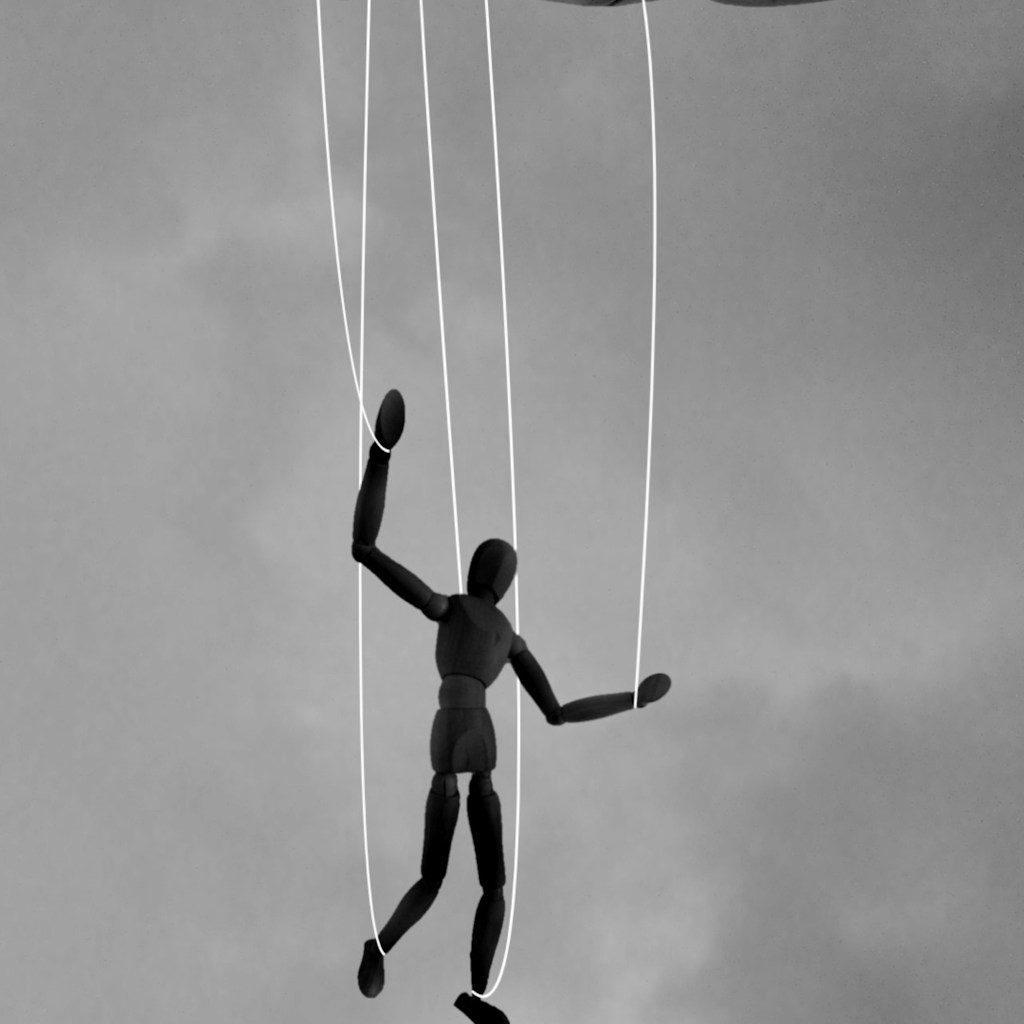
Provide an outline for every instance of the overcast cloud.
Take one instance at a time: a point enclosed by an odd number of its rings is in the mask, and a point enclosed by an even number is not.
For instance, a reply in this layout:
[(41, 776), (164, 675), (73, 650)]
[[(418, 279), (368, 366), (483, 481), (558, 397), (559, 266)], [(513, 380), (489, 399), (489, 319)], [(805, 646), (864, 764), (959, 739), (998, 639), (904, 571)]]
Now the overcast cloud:
[[(1024, 7), (1012, 0), (975, 5), (867, 0), (767, 11), (665, 0), (651, 7), (658, 114), (660, 197), (658, 367), (643, 670), (671, 673), (671, 695), (643, 713), (554, 731), (523, 701), (521, 854), (511, 955), (495, 1001), (514, 1021), (678, 1024), (1015, 1024), (1023, 1017), (1024, 795), (1024, 351), (1024, 127)], [(369, 1003), (354, 982), (363, 941), (370, 935), (360, 815), (355, 570), (348, 551), (361, 452), (334, 274), (323, 154), (314, 3), (0, 0), (0, 407), (3, 719), (0, 1017), (15, 1024), (452, 1021), (465, 987), (477, 878), (464, 814), (442, 897), (387, 959), (387, 988)], [(522, 630), (563, 700), (632, 686), (641, 542), (649, 328), (650, 158), (641, 12), (495, 0), (493, 16), (515, 408)], [(366, 324), (368, 403), (397, 385), (408, 400), (407, 432), (395, 454), (381, 546), (443, 591), (456, 587), (416, 6), (375, 4)], [(482, 10), (466, 0), (426, 7), (462, 554), (486, 536), (511, 534), (499, 278)], [(436, 682), (429, 625), (368, 577), (365, 587), (367, 785), (373, 894), (380, 924), (417, 873)], [(364, 6), (326, 0), (324, 13), (336, 197), (348, 308), (357, 331)], [(491, 691), (510, 869), (515, 801), (515, 678), (507, 672)]]

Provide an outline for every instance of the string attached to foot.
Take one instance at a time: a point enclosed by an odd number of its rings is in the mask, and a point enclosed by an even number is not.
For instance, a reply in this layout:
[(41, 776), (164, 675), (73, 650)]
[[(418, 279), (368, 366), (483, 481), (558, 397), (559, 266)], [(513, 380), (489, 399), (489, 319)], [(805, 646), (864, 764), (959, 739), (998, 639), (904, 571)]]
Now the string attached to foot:
[(657, 241), (658, 207), (655, 100), (652, 51), (647, 7), (649, 0), (641, 0), (646, 44), (650, 99), (652, 186), (652, 266), (650, 367), (644, 509), (639, 606), (634, 691), (634, 709), (638, 708), (638, 700), (646, 575), (650, 496), (654, 398), (656, 335), (657, 282)]
[[(374, 441), (383, 451), (390, 452), (375, 436), (363, 403), (363, 377), (365, 306), (368, 138), (371, 23), (372, 1), (367, 0), (364, 108), (360, 297), (359, 367), (357, 372), (352, 348), (339, 253), (330, 147), (324, 63), (321, 1), (316, 0), (319, 64), (328, 185), (337, 280), (347, 346), (361, 414), (358, 425), (358, 480), (362, 474), (363, 423), (365, 422)], [(363, 566), (359, 564), (357, 574), (357, 605), (360, 778), (365, 869), (370, 916), (375, 940), (382, 956), (386, 954), (381, 944), (374, 911), (369, 851), (365, 776), (363, 633)]]
[[(518, 539), (513, 417), (504, 240), (497, 127), (491, 34), (489, 0), (484, 0), (490, 96), (499, 250), (506, 385), (512, 525), (512, 547), (518, 551)], [(508, 924), (504, 952), (496, 980), (486, 993), (471, 993), (483, 999), (490, 998), (501, 982), (509, 954), (516, 905), (521, 811), (521, 687), (516, 685), (516, 793), (512, 884)], [(519, 573), (513, 579), (514, 627), (517, 636), (520, 632)]]

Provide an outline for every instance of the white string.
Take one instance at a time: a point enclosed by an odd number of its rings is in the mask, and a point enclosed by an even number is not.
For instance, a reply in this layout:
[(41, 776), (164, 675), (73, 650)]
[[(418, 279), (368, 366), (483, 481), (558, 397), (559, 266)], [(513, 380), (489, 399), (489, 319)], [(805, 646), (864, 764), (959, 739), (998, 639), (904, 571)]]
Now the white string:
[(456, 592), (461, 592), (463, 586), (462, 577), (461, 548), (459, 529), (451, 419), (450, 398), (445, 332), (436, 196), (431, 126), (424, 10), (423, 0), (419, 0), (423, 78), (428, 156), (438, 305), (448, 441), (457, 574)]
[[(371, 922), (375, 941), (382, 956), (386, 954), (381, 943), (375, 916), (372, 891), (368, 837), (365, 758), (364, 721), (363, 650), (363, 567), (360, 563), (357, 574), (358, 604), (358, 653), (360, 772), (364, 850), (364, 855), (367, 890)], [(362, 423), (360, 422), (359, 435), (362, 441)]]
[(634, 693), (634, 710), (638, 705), (638, 692), (640, 681), (640, 666), (646, 572), (650, 495), (655, 365), (657, 287), (657, 228), (658, 222), (656, 129), (653, 66), (647, 4), (649, 0), (641, 0), (645, 33), (649, 79), (651, 123), (652, 185), (652, 275), (651, 298), (651, 344), (646, 469), (640, 591)]
[[(316, 0), (319, 64), (326, 162), (334, 253), (339, 294), (346, 341), (352, 373), (361, 412), (361, 420), (365, 420), (367, 427), (374, 442), (386, 452), (391, 450), (382, 446), (376, 437), (365, 410), (360, 376), (357, 374), (351, 341), (341, 267), (337, 227), (331, 160), (325, 78), (321, 5), (320, 0)], [(366, 219), (366, 151), (364, 138), (364, 151), (362, 219), (364, 234)], [(367, 77), (369, 73), (368, 49), (367, 51)], [(369, 44), (369, 24), (367, 30), (367, 39)], [(369, 0), (368, 1), (368, 21), (369, 19)]]
[[(365, 300), (368, 172), (368, 140), (369, 122), (370, 56), (372, 0), (367, 0), (364, 105), (361, 253), (361, 264), (359, 354), (359, 391), (361, 396), (364, 382)], [(365, 789), (365, 753), (363, 737), (364, 722), (363, 707), (363, 565), (359, 562), (357, 576), (359, 616), (358, 630), (359, 634), (360, 747), (363, 810), (364, 854), (366, 863), (367, 893), (374, 938), (381, 955), (386, 955), (380, 939), (374, 911), (370, 867)], [(358, 421), (357, 472), (362, 470), (363, 426), (364, 410)]]
[[(385, 451), (390, 451), (378, 441), (368, 420), (363, 402), (363, 380), (364, 360), (368, 143), (371, 22), (372, 2), (367, 0), (364, 112), (360, 284), (359, 368), (357, 373), (351, 343), (339, 254), (330, 149), (324, 65), (321, 2), (316, 0), (319, 60), (326, 160), (337, 279), (347, 345), (360, 408), (358, 424), (357, 479), (361, 480), (362, 468), (363, 424), (364, 420), (375, 443)], [(368, 839), (365, 756), (364, 711), (363, 570), (360, 563), (357, 572), (357, 629), (360, 767), (360, 781), (365, 869), (370, 916), (375, 941), (382, 956), (386, 954), (381, 944), (374, 911)]]
[[(484, 0), (492, 127), (497, 214), (507, 401), (513, 549), (518, 550), (513, 419), (504, 242), (493, 65), (489, 4), (489, 0)], [(516, 686), (516, 790), (513, 868), (509, 918), (504, 953), (496, 980), (486, 993), (472, 993), (487, 1000), (497, 989), (504, 974), (510, 947), (516, 903), (519, 852), (521, 795), (521, 687)], [(517, 572), (513, 585), (515, 632), (520, 633), (519, 576)]]

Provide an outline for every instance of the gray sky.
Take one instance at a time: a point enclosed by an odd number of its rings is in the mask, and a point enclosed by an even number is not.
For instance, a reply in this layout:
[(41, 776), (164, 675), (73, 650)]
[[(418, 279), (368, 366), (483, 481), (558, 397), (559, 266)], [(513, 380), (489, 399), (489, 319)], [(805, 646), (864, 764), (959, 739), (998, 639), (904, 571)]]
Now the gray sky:
[[(1009, 1024), (1022, 1018), (1024, 621), (1024, 291), (1024, 8), (1017, 2), (850, 2), (766, 12), (667, 0), (651, 8), (658, 112), (660, 193), (659, 349), (644, 669), (673, 675), (670, 697), (643, 713), (555, 731), (524, 701), (521, 862), (511, 956), (495, 1001), (513, 1020), (725, 1024)], [(368, 920), (360, 822), (354, 568), (347, 549), (361, 453), (335, 283), (324, 172), (314, 3), (0, 0), (0, 284), (4, 727), (0, 1017), (16, 1024), (452, 1021), (468, 976), (469, 935), (478, 888), (464, 815), (442, 897), (388, 958), (385, 993), (368, 1003), (354, 981)], [(632, 686), (642, 514), (649, 318), (650, 162), (641, 10), (599, 11), (524, 0), (492, 10), (505, 213), (519, 500), (522, 629), (563, 700)], [(442, 590), (456, 586), (415, 4), (375, 5), (367, 308), (367, 399), (400, 386), (409, 407), (380, 544)], [(463, 555), (485, 536), (510, 534), (499, 280), (482, 10), (467, 2), (428, 5), (428, 40)], [(366, 717), (370, 844), (379, 922), (417, 873), (436, 682), (429, 624), (366, 580)], [(336, 193), (350, 311), (357, 311), (364, 7), (326, 0), (325, 25)], [(509, 867), (515, 791), (514, 676), (492, 688)]]

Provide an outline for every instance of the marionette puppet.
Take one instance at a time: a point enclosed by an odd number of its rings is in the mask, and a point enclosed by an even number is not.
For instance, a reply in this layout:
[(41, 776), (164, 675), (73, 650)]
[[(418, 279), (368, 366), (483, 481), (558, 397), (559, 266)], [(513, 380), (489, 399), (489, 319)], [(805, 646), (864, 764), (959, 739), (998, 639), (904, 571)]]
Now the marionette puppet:
[[(481, 892), (472, 930), (470, 961), (472, 992), (463, 992), (454, 1004), (476, 1024), (509, 1024), (506, 1015), (476, 994), (484, 993), (505, 915), (505, 874), (500, 803), (490, 778), (496, 762), (496, 737), (484, 695), (507, 662), (551, 725), (592, 720), (634, 709), (634, 692), (628, 691), (588, 697), (560, 705), (540, 665), (497, 605), (513, 581), (517, 566), (516, 552), (505, 540), (487, 539), (476, 550), (469, 565), (466, 594), (442, 595), (375, 546), (383, 515), (390, 454), (375, 442), (371, 447), (355, 509), (352, 554), (396, 594), (438, 624), (435, 658), (440, 677), (439, 704), (431, 730), (430, 753), (434, 774), (427, 799), (421, 875), (404, 896), (376, 939), (367, 939), (358, 973), (359, 990), (367, 997), (377, 997), (384, 985), (384, 956), (428, 910), (438, 894), (447, 869), (451, 844), (460, 804), (457, 775), (471, 773), (467, 806)], [(375, 435), (382, 445), (393, 450), (404, 429), (405, 409), (401, 393), (391, 389), (384, 398), (376, 420)], [(670, 690), (670, 677), (659, 672), (642, 680), (635, 703), (640, 708), (663, 697)]]

